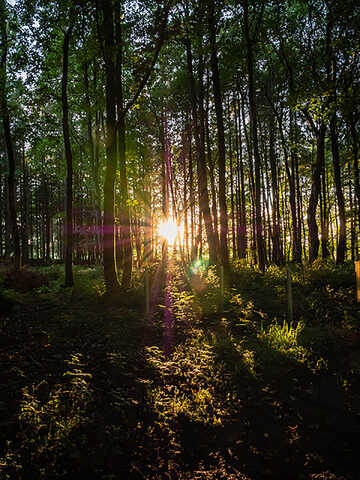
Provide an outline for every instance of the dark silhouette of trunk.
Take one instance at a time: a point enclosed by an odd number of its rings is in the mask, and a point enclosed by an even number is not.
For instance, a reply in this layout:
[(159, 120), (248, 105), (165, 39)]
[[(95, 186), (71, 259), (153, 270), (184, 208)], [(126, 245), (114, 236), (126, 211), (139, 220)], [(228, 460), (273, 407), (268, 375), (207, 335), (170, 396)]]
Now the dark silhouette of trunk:
[(278, 170), (275, 151), (275, 128), (273, 116), (270, 114), (269, 125), (269, 158), (271, 174), (272, 209), (272, 248), (273, 246), (272, 259), (276, 265), (281, 265), (283, 261), (281, 246), (281, 236), (280, 217), (279, 198), (278, 175)]
[(248, 134), (245, 121), (245, 101), (243, 93), (240, 90), (241, 98), (241, 109), (242, 125), (245, 136), (246, 142), (248, 160), (249, 168), (249, 177), (248, 181), (251, 200), (251, 215), (250, 219), (251, 231), (251, 241), (250, 241), (254, 264), (257, 264), (256, 236), (255, 204), (255, 183), (252, 156), (253, 155), (251, 141)]
[(257, 119), (257, 111), (255, 99), (254, 68), (254, 48), (256, 45), (256, 39), (251, 36), (250, 30), (248, 4), (248, 0), (243, 1), (244, 15), (244, 32), (246, 43), (246, 55), (248, 74), (248, 86), (249, 106), (250, 126), (251, 138), (254, 161), (255, 185), (254, 195), (255, 199), (255, 225), (256, 247), (258, 264), (261, 271), (265, 272), (265, 245), (263, 235), (263, 224), (261, 202), (261, 161), (258, 142)]
[[(239, 229), (238, 236), (238, 254), (239, 258), (246, 258), (247, 244), (247, 235), (246, 212), (245, 182), (243, 158), (243, 154), (241, 130), (241, 125), (240, 116), (241, 114), (240, 99), (238, 99), (238, 108), (235, 119), (236, 137), (236, 150), (237, 166), (238, 196), (239, 207), (238, 228)], [(235, 103), (235, 113), (236, 111), (236, 101)]]
[(5, 201), (3, 195), (3, 176), (1, 172), (0, 173), (0, 257), (4, 256), (3, 255), (3, 251), (4, 233), (3, 224), (4, 226), (4, 219)]
[[(278, 122), (279, 120), (280, 133), (283, 150), (285, 165), (285, 169), (288, 180), (289, 188), (289, 197), (291, 214), (292, 248), (292, 257), (294, 261), (301, 261), (300, 253), (298, 247), (298, 223), (297, 218), (296, 195), (295, 170), (295, 163), (294, 152), (292, 151), (293, 147), (290, 148), (291, 153), (290, 161), (291, 159), (291, 169), (289, 163), (288, 148), (283, 129), (282, 119), (279, 117)], [(292, 125), (290, 127), (290, 138), (293, 138)], [(290, 123), (291, 125), (292, 121), (291, 119)], [(290, 143), (293, 145), (293, 142)]]
[(113, 14), (112, 2), (109, 0), (103, 0), (100, 2), (103, 18), (102, 32), (104, 41), (104, 55), (106, 82), (105, 90), (106, 100), (106, 166), (104, 186), (104, 215), (103, 238), (103, 249), (104, 277), (107, 294), (111, 295), (117, 292), (119, 285), (117, 278), (117, 273), (115, 251), (115, 225), (114, 221), (115, 185), (116, 167), (117, 163), (116, 150), (116, 96), (115, 71), (115, 61), (113, 53), (115, 49)]
[(311, 190), (307, 213), (307, 217), (309, 241), (309, 260), (312, 264), (318, 257), (319, 247), (318, 226), (316, 217), (316, 213), (321, 187), (321, 170), (324, 162), (325, 148), (324, 144), (325, 138), (326, 127), (323, 122), (317, 131), (316, 142), (317, 147), (316, 156), (312, 163)]
[(290, 202), (292, 218), (293, 244), (292, 253), (292, 257), (293, 261), (297, 262), (301, 262), (301, 245), (300, 222), (297, 214), (296, 187), (296, 176), (297, 154), (297, 141), (295, 117), (293, 112), (291, 109), (289, 113), (290, 119), (290, 152), (291, 170), (291, 174), (289, 178), (290, 190)]
[(329, 233), (328, 208), (326, 180), (325, 159), (325, 155), (324, 154), (323, 163), (321, 169), (321, 175), (322, 191), (320, 196), (321, 228), (321, 246), (322, 258), (325, 259), (329, 257), (329, 250), (328, 246), (329, 238), (328, 239)]
[(201, 128), (198, 116), (198, 102), (196, 92), (195, 81), (193, 71), (191, 45), (189, 38), (187, 36), (185, 39), (186, 44), (187, 62), (189, 80), (190, 98), (193, 120), (193, 128), (197, 152), (196, 159), (197, 157), (198, 180), (199, 204), (201, 215), (203, 216), (209, 249), (209, 260), (212, 264), (216, 263), (217, 255), (210, 209), (209, 202), (209, 198), (207, 184), (206, 160), (205, 156), (204, 133), (203, 128)]
[(12, 139), (9, 114), (6, 91), (6, 77), (7, 59), (8, 45), (6, 19), (6, 6), (4, 0), (0, 0), (0, 37), (2, 48), (0, 63), (0, 109), (4, 133), (9, 168), (8, 175), (8, 191), (9, 213), (9, 218), (11, 223), (11, 227), (14, 255), (14, 262), (13, 267), (15, 271), (20, 270), (21, 264), (21, 256), (19, 232), (17, 222), (16, 199), (15, 164), (15, 156)]
[[(87, 126), (90, 160), (90, 164), (95, 195), (94, 201), (93, 218), (89, 218), (93, 223), (93, 240), (94, 244), (93, 251), (93, 262), (96, 263), (99, 252), (99, 231), (101, 223), (100, 202), (99, 173), (99, 144), (97, 119), (95, 119), (96, 130), (95, 134), (96, 138), (96, 142), (94, 146), (94, 136), (92, 116), (91, 111), (92, 107), (90, 99), (89, 82), (89, 65), (88, 61), (85, 61), (84, 66), (84, 75), (85, 97), (86, 104)], [(96, 61), (94, 61), (94, 90), (96, 93)]]
[(192, 135), (192, 131), (191, 122), (189, 121), (188, 125), (189, 125), (188, 129), (187, 134), (189, 149), (189, 182), (190, 186), (189, 187), (190, 209), (190, 222), (191, 244), (191, 259), (193, 260), (195, 256), (194, 254), (195, 238), (195, 228), (194, 215), (195, 205), (194, 182), (193, 164)]
[(31, 216), (29, 210), (29, 181), (28, 168), (26, 164), (25, 155), (25, 145), (23, 145), (22, 150), (22, 201), (21, 212), (22, 242), (22, 263), (27, 265), (29, 258), (29, 247), (28, 243), (29, 237), (29, 224)]
[[(167, 222), (169, 215), (169, 190), (168, 167), (168, 158), (169, 154), (168, 147), (169, 149), (167, 134), (167, 116), (165, 111), (163, 109), (161, 120), (160, 141), (162, 150), (161, 153), (161, 178), (162, 200), (162, 221)], [(166, 239), (163, 238), (161, 239), (162, 243), (162, 263), (163, 267), (167, 264), (168, 260), (168, 243)]]
[(225, 164), (226, 166), (225, 153), (225, 140), (223, 114), (222, 98), (221, 93), (219, 73), (217, 53), (215, 20), (214, 15), (214, 2), (211, 0), (208, 3), (208, 20), (210, 36), (210, 40), (211, 56), (210, 60), (211, 67), (215, 109), (217, 129), (218, 151), (219, 181), (219, 196), (220, 218), (220, 259), (223, 266), (228, 269), (229, 260), (228, 247), (227, 243), (228, 225), (226, 197)]
[(66, 188), (66, 209), (65, 232), (65, 286), (69, 287), (73, 285), (72, 259), (73, 239), (73, 208), (72, 201), (73, 179), (73, 172), (72, 155), (69, 130), (69, 117), (67, 91), (68, 77), (69, 45), (73, 28), (71, 24), (65, 32), (63, 44), (63, 58), (62, 81), (62, 110), (63, 116), (62, 120), (66, 165), (67, 169)]
[[(355, 232), (356, 226), (355, 215), (351, 215), (350, 228), (350, 242), (351, 256), (351, 260), (354, 261), (355, 259)], [(353, 209), (356, 210), (356, 208), (354, 208), (353, 191), (351, 181), (351, 167), (349, 162), (348, 167), (348, 171), (349, 179), (348, 183), (349, 187), (349, 197), (350, 211), (353, 212)]]
[(205, 124), (206, 132), (207, 156), (208, 157), (209, 173), (210, 184), (212, 201), (212, 212), (213, 220), (214, 238), (216, 245), (216, 251), (219, 251), (220, 246), (219, 245), (218, 224), (217, 201), (217, 195), (215, 181), (215, 161), (212, 155), (211, 149), (210, 134), (209, 124), (208, 117), (208, 108), (206, 114), (206, 120)]
[(130, 209), (127, 204), (128, 196), (128, 184), (126, 164), (125, 134), (126, 124), (126, 112), (124, 107), (122, 70), (123, 68), (123, 33), (122, 26), (120, 1), (117, 0), (115, 10), (115, 29), (117, 54), (116, 59), (115, 79), (117, 99), (117, 114), (118, 118), (117, 125), (118, 150), (119, 154), (120, 188), (120, 204), (119, 209), (120, 231), (120, 246), (123, 257), (122, 262), (123, 270), (121, 286), (125, 290), (130, 288), (132, 272), (132, 258), (133, 254), (132, 250)]
[(345, 203), (342, 186), (340, 164), (339, 149), (337, 135), (336, 120), (336, 116), (333, 115), (330, 122), (330, 128), (331, 144), (334, 175), (336, 194), (338, 206), (339, 218), (339, 227), (337, 248), (336, 255), (336, 263), (340, 264), (344, 263), (346, 251), (346, 226)]
[(44, 216), (43, 220), (44, 230), (45, 255), (45, 260), (47, 264), (50, 260), (50, 256), (51, 228), (50, 224), (51, 220), (50, 211), (50, 196), (49, 187), (47, 182), (45, 178), (44, 179)]
[(359, 149), (358, 144), (358, 138), (356, 126), (357, 120), (357, 111), (351, 114), (349, 125), (350, 125), (350, 130), (352, 141), (353, 170), (354, 180), (354, 188), (355, 196), (357, 201), (358, 223), (358, 227), (360, 232), (360, 178), (358, 160), (358, 153)]
[[(236, 258), (237, 254), (236, 232), (235, 215), (235, 210), (234, 177), (233, 156), (232, 135), (232, 131), (230, 126), (229, 131), (229, 157), (230, 163), (229, 167), (230, 173), (230, 193), (231, 215), (231, 220), (232, 242), (232, 259)], [(228, 105), (228, 110), (229, 122), (231, 125), (230, 105)]]

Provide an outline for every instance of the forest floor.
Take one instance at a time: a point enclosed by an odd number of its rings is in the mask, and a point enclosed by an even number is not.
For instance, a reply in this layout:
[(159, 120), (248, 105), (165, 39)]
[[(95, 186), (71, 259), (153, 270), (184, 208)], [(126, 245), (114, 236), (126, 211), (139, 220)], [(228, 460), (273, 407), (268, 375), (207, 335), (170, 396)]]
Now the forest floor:
[(62, 288), (63, 269), (57, 265), (35, 269), (41, 283), (29, 292), (0, 273), (0, 479), (73, 479), (83, 477), (89, 480), (142, 479), (324, 479), (328, 480), (359, 479), (358, 442), (360, 431), (360, 316), (355, 301), (355, 278), (352, 264), (340, 268), (320, 263), (310, 268), (295, 268), (293, 276), (295, 325), (286, 324), (286, 279), (284, 270), (271, 267), (264, 276), (242, 263), (235, 266), (231, 281), (226, 285), (224, 302), (219, 295), (219, 277), (211, 268), (205, 278), (199, 261), (185, 272), (174, 260), (164, 274), (158, 265), (153, 265), (150, 315), (144, 315), (143, 277), (136, 278), (132, 292), (110, 301), (105, 300), (101, 268), (75, 267), (75, 288)]

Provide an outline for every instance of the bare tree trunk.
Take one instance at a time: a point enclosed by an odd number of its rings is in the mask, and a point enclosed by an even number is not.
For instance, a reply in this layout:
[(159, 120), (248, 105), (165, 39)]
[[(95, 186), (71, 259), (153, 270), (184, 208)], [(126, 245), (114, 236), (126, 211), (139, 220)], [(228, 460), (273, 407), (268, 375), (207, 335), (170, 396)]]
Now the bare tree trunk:
[(214, 2), (211, 0), (208, 3), (208, 19), (210, 35), (211, 59), (212, 81), (213, 85), (215, 109), (217, 128), (218, 150), (219, 182), (219, 196), (220, 218), (220, 257), (222, 265), (228, 269), (229, 260), (228, 247), (227, 243), (228, 225), (226, 197), (226, 191), (225, 170), (226, 166), (225, 151), (225, 140), (223, 114), (219, 72), (218, 65), (216, 38), (216, 31), (214, 13)]
[(67, 170), (66, 187), (66, 209), (65, 232), (65, 286), (69, 287), (73, 285), (72, 259), (73, 239), (73, 208), (72, 201), (73, 179), (73, 168), (69, 129), (69, 117), (67, 91), (68, 75), (69, 45), (73, 28), (71, 24), (66, 31), (64, 36), (63, 49), (63, 60), (62, 83), (62, 105), (63, 117), (62, 121), (63, 127), (63, 133), (65, 149), (65, 154)]
[(122, 76), (123, 60), (123, 37), (120, 2), (117, 0), (115, 10), (115, 29), (117, 53), (116, 60), (115, 78), (117, 99), (117, 113), (118, 117), (117, 126), (118, 142), (119, 160), (120, 182), (120, 206), (119, 210), (120, 228), (120, 235), (121, 247), (123, 254), (123, 270), (121, 286), (125, 290), (130, 288), (132, 272), (132, 258), (133, 254), (132, 250), (131, 227), (130, 209), (127, 203), (128, 199), (128, 184), (126, 164), (125, 138), (126, 118), (126, 112), (124, 107), (123, 92), (123, 80)]
[(106, 98), (106, 166), (104, 188), (104, 215), (103, 238), (103, 247), (104, 277), (107, 294), (113, 294), (117, 292), (119, 285), (117, 278), (117, 274), (115, 250), (115, 225), (114, 220), (115, 186), (116, 166), (117, 162), (116, 149), (116, 96), (115, 73), (115, 63), (113, 55), (115, 47), (112, 1), (108, 0), (101, 0), (101, 7), (103, 15), (103, 21), (102, 30), (104, 37), (104, 57), (106, 77), (106, 86), (105, 90)]
[(9, 215), (10, 219), (14, 252), (14, 271), (20, 270), (21, 264), (21, 256), (19, 232), (17, 222), (16, 199), (15, 164), (15, 157), (11, 133), (10, 123), (6, 91), (6, 77), (7, 59), (8, 45), (6, 19), (6, 6), (4, 0), (0, 0), (0, 37), (2, 48), (0, 63), (0, 110), (2, 118), (3, 127), (9, 167), (8, 178), (8, 189)]
[(261, 204), (261, 160), (259, 151), (257, 125), (257, 111), (255, 99), (254, 66), (254, 47), (256, 44), (255, 38), (251, 38), (250, 30), (248, 4), (248, 0), (243, 0), (244, 14), (244, 32), (246, 41), (247, 53), (246, 51), (248, 74), (249, 115), (250, 119), (251, 137), (254, 160), (255, 182), (255, 189), (254, 193), (255, 197), (255, 218), (256, 240), (257, 253), (259, 268), (263, 273), (265, 270), (265, 245), (263, 235), (263, 224)]
[(276, 160), (275, 147), (274, 119), (271, 113), (269, 121), (269, 156), (271, 175), (272, 206), (272, 241), (273, 251), (272, 260), (277, 265), (281, 265), (283, 262), (281, 247), (281, 229), (279, 221), (280, 216), (279, 201), (278, 173), (278, 169)]
[(330, 130), (332, 154), (336, 194), (339, 213), (339, 232), (336, 256), (336, 263), (341, 264), (344, 262), (346, 253), (346, 227), (345, 204), (341, 180), (340, 161), (336, 127), (336, 118), (334, 114), (330, 122)]
[(29, 209), (29, 181), (28, 168), (26, 164), (25, 157), (25, 145), (23, 145), (22, 150), (22, 213), (21, 217), (22, 237), (22, 258), (23, 264), (28, 263), (29, 257), (29, 247), (28, 243), (29, 237), (29, 224), (30, 220)]
[(203, 129), (201, 134), (198, 117), (197, 104), (195, 81), (193, 73), (191, 45), (189, 38), (186, 38), (187, 61), (189, 81), (191, 106), (192, 110), (194, 133), (197, 151), (198, 182), (199, 202), (200, 212), (204, 220), (205, 227), (209, 249), (210, 263), (216, 263), (217, 253), (214, 238), (213, 226), (209, 204), (209, 198), (207, 184), (207, 179), (206, 164)]
[(324, 161), (325, 149), (324, 141), (326, 128), (324, 124), (322, 123), (317, 134), (317, 148), (316, 157), (312, 165), (312, 179), (311, 192), (307, 212), (307, 216), (309, 240), (309, 260), (311, 263), (318, 258), (319, 246), (318, 228), (316, 216), (316, 212), (321, 188), (321, 184), (320, 175), (322, 166)]

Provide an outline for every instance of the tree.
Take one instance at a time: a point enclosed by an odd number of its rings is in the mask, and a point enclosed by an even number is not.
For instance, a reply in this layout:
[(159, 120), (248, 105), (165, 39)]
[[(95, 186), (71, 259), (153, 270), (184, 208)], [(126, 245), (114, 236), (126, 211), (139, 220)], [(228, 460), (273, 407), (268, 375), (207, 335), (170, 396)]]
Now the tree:
[(6, 81), (7, 75), (7, 70), (8, 40), (6, 19), (7, 15), (5, 0), (0, 0), (0, 33), (1, 47), (0, 70), (0, 110), (1, 114), (7, 152), (9, 169), (8, 178), (8, 191), (9, 211), (12, 230), (12, 234), (14, 253), (14, 262), (13, 266), (15, 271), (19, 271), (21, 264), (21, 256), (19, 232), (17, 222), (15, 171), (15, 157), (12, 137), (11, 132), (10, 119), (8, 106), (6, 89), (7, 85)]
[[(62, 105), (63, 117), (62, 121), (67, 171), (66, 188), (66, 209), (65, 232), (65, 286), (70, 287), (73, 285), (72, 259), (73, 241), (73, 202), (72, 198), (73, 192), (73, 172), (72, 155), (69, 130), (69, 113), (67, 93), (68, 75), (69, 47), (73, 28), (73, 24), (71, 22), (64, 34), (63, 49), (62, 89)], [(73, 22), (73, 12), (70, 12), (70, 21)]]

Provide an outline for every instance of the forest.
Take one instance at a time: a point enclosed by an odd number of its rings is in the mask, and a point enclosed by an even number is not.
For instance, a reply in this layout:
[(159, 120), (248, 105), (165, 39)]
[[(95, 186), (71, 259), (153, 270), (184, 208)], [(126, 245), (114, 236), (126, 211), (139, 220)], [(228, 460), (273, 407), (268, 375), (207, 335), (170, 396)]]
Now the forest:
[(133, 479), (350, 480), (358, 478), (357, 443), (360, 432), (360, 6), (354, 0), (0, 0), (0, 480), (55, 479)]

